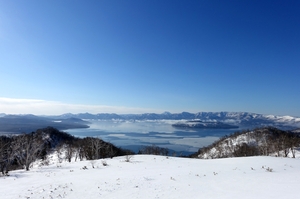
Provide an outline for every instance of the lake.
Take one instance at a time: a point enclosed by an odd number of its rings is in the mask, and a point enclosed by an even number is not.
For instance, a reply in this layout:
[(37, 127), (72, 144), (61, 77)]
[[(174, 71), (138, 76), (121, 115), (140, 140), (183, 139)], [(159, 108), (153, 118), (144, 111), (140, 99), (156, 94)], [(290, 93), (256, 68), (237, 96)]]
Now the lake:
[(167, 148), (183, 154), (190, 154), (196, 152), (200, 148), (211, 144), (222, 136), (227, 135), (246, 128), (230, 129), (179, 129), (171, 126), (179, 120), (134, 120), (130, 121), (118, 120), (86, 120), (90, 122), (90, 128), (84, 129), (70, 129), (65, 131), (77, 137), (88, 137), (86, 136), (98, 137), (119, 147), (137, 152), (143, 146), (156, 145), (160, 147)]

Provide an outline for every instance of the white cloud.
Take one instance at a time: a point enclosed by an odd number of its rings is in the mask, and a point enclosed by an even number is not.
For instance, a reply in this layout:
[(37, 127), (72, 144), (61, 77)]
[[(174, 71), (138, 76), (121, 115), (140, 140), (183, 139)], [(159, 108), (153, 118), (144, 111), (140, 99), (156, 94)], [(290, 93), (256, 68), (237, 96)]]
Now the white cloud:
[(33, 99), (20, 99), (8, 98), (0, 97), (0, 112), (8, 114), (25, 114), (48, 115), (57, 115), (67, 113), (83, 113), (88, 112), (93, 114), (100, 113), (116, 113), (120, 114), (129, 113), (136, 113), (157, 112), (161, 112), (163, 111), (144, 108), (128, 107), (115, 106), (95, 105), (74, 104), (70, 104), (54, 101), (41, 100)]

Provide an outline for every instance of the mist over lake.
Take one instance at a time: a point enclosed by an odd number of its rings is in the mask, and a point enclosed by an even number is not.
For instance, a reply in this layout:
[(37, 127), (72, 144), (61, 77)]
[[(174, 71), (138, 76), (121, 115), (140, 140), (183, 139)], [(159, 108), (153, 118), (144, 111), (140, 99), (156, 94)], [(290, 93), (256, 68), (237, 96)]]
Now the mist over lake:
[(84, 137), (89, 136), (98, 137), (106, 141), (110, 142), (119, 147), (130, 149), (136, 152), (143, 146), (153, 145), (154, 144), (160, 147), (167, 148), (185, 154), (196, 152), (200, 148), (208, 145), (219, 139), (221, 137), (246, 128), (247, 127), (240, 127), (236, 129), (187, 129), (185, 128), (181, 129), (171, 126), (179, 120), (132, 120), (128, 121), (124, 120), (86, 120), (90, 122), (90, 128), (84, 129), (74, 129), (66, 130), (66, 132), (78, 137)]

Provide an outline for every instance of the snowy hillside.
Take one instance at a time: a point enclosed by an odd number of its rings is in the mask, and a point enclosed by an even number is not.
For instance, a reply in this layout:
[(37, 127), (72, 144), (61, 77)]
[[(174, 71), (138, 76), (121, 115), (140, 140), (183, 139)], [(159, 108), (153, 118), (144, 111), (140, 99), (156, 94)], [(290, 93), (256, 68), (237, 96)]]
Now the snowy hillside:
[[(300, 159), (267, 157), (228, 158), (226, 159), (204, 160), (200, 159), (188, 159), (162, 156), (146, 155), (135, 155), (130, 159), (130, 163), (125, 161), (126, 157), (118, 157), (111, 159), (104, 159), (109, 166), (103, 166), (103, 160), (98, 160), (94, 162), (89, 161), (53, 163), (48, 166), (36, 166), (29, 171), (19, 170), (10, 172), (10, 176), (4, 177), (0, 177), (0, 182), (1, 188), (0, 193), (1, 199), (8, 199), (25, 198), (29, 199), (54, 198), (84, 199), (85, 198), (159, 198), (219, 198), (231, 198), (243, 197), (244, 199), (263, 198), (282, 199), (297, 198), (299, 194)], [(95, 168), (91, 168), (93, 163)]]
[(300, 139), (299, 135), (295, 132), (284, 131), (279, 129), (270, 127), (266, 127), (242, 132), (237, 132), (229, 136), (224, 137), (210, 145), (201, 149), (198, 155), (199, 158), (207, 159), (224, 158), (231, 157), (254, 156), (263, 155), (267, 156), (290, 157), (297, 157), (300, 153)]

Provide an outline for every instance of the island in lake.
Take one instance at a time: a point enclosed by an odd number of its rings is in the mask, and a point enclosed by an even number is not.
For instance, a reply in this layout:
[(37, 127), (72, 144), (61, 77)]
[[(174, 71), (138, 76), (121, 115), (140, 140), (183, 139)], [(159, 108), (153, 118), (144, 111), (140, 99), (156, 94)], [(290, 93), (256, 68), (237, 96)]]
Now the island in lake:
[(179, 128), (194, 128), (211, 129), (228, 129), (239, 128), (239, 127), (234, 125), (222, 123), (223, 122), (205, 122), (198, 120), (191, 120), (193, 121), (179, 122), (171, 125), (174, 127)]

